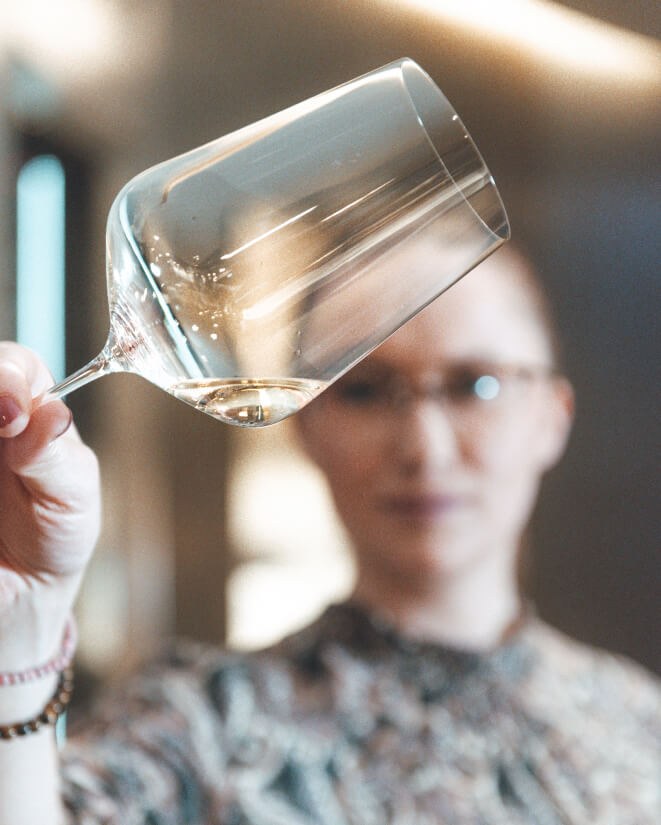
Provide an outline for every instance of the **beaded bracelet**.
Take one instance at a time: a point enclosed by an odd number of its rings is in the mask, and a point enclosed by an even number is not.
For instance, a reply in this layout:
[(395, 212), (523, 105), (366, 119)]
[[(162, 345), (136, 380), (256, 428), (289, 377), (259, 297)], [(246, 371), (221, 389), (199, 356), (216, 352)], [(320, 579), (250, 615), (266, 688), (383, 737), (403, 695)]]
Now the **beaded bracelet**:
[(55, 725), (62, 716), (71, 700), (74, 684), (73, 669), (67, 668), (61, 672), (55, 692), (42, 711), (32, 719), (8, 725), (0, 725), (0, 740), (15, 739), (35, 732), (45, 725)]
[(60, 650), (56, 656), (44, 664), (29, 668), (25, 670), (16, 672), (0, 672), (0, 687), (26, 683), (38, 680), (54, 673), (62, 672), (70, 666), (75, 652), (77, 641), (77, 629), (73, 615), (70, 615), (67, 621)]

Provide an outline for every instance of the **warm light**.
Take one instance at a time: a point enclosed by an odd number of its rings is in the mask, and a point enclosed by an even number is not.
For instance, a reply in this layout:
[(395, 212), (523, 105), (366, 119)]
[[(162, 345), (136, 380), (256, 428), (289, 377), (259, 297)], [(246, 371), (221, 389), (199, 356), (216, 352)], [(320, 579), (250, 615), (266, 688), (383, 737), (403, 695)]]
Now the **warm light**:
[(26, 52), (39, 54), (42, 61), (56, 70), (66, 63), (70, 69), (81, 63), (96, 64), (100, 56), (106, 54), (110, 44), (116, 37), (117, 15), (109, 4), (84, 0), (70, 0), (54, 3), (49, 0), (21, 0), (21, 3), (9, 3), (5, 13), (5, 31), (3, 37), (13, 50), (20, 54)]
[(661, 74), (661, 50), (654, 41), (546, 0), (422, 0), (385, 0), (395, 6), (408, 5), (444, 20), (464, 26), (566, 69), (619, 80), (659, 82)]
[(94, 78), (100, 71), (120, 73), (137, 69), (137, 64), (147, 59), (155, 40), (160, 34), (165, 14), (159, 14), (154, 0), (146, 0), (133, 4), (119, 4), (105, 0), (22, 0), (5, 4), (0, 32), (0, 49), (36, 67), (47, 76), (66, 78), (67, 83)]
[(302, 457), (296, 446), (292, 422), (284, 422), (270, 431), (244, 432), (245, 437), (235, 443), (231, 477), (228, 486), (228, 535), (233, 547), (236, 566), (228, 582), (228, 643), (233, 647), (247, 649), (265, 646), (310, 622), (327, 603), (345, 599), (353, 586), (354, 572), (346, 534), (338, 521), (320, 473)]

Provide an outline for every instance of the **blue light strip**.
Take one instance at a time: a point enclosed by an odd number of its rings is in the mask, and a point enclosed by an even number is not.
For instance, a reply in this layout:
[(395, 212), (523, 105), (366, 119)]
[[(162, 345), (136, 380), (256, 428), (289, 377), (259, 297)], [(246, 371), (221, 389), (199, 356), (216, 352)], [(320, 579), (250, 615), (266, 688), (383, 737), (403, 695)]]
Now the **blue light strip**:
[(26, 163), (19, 173), (17, 184), (17, 338), (19, 342), (33, 349), (43, 357), (57, 382), (65, 376), (65, 174), (61, 162), (54, 156), (44, 155), (35, 157)]

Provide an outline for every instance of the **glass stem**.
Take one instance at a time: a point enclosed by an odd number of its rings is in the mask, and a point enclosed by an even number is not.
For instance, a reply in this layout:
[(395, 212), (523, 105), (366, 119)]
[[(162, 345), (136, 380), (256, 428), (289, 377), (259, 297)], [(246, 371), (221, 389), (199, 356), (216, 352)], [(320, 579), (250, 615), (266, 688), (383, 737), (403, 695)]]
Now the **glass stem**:
[(123, 368), (116, 352), (107, 345), (93, 360), (61, 381), (50, 388), (43, 397), (43, 401), (60, 398), (96, 379), (112, 372), (121, 371)]

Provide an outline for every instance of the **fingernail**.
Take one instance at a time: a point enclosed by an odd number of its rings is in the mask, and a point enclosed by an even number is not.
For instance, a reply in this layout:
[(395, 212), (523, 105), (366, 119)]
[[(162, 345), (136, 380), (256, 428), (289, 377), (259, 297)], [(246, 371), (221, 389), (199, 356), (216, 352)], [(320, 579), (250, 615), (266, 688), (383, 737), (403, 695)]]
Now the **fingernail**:
[(0, 430), (10, 425), (22, 412), (21, 408), (14, 398), (8, 395), (0, 395)]
[(70, 427), (73, 421), (73, 414), (71, 409), (67, 408), (67, 417), (61, 429), (56, 434), (53, 439), (54, 440), (60, 437), (65, 434)]

